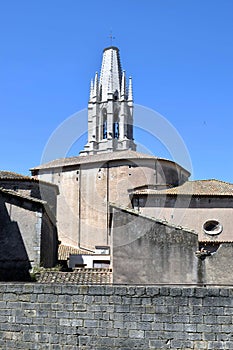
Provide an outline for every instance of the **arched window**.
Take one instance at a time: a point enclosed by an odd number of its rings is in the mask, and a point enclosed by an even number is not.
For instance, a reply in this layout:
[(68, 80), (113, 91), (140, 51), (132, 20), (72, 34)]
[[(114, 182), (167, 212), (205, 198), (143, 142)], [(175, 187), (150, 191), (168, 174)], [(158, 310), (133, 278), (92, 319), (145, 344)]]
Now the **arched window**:
[(114, 100), (117, 101), (118, 99), (118, 90), (115, 90), (114, 94), (113, 95)]
[(102, 129), (103, 129), (102, 131), (103, 139), (107, 139), (107, 113), (106, 109), (103, 109), (102, 113), (103, 119)]

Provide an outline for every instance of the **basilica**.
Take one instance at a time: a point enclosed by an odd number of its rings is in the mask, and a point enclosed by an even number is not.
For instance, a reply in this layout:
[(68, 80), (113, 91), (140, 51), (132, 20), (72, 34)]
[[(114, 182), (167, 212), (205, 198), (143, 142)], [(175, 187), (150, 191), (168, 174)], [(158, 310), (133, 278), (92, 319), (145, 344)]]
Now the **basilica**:
[[(233, 252), (233, 238), (231, 220), (233, 212), (233, 184), (214, 179), (189, 181), (190, 173), (175, 161), (138, 152), (133, 132), (134, 118), (133, 91), (132, 78), (127, 79), (126, 73), (121, 67), (119, 48), (112, 46), (104, 49), (100, 74), (96, 73), (90, 85), (90, 93), (87, 122), (88, 138), (83, 150), (76, 156), (58, 159), (31, 168), (31, 181), (45, 184), (48, 188), (56, 190), (56, 227), (59, 243), (70, 268), (107, 268), (113, 270), (113, 281), (117, 283), (182, 283), (225, 283), (231, 274), (226, 267), (224, 274), (219, 274)], [(41, 201), (51, 203), (50, 192), (44, 191)]]

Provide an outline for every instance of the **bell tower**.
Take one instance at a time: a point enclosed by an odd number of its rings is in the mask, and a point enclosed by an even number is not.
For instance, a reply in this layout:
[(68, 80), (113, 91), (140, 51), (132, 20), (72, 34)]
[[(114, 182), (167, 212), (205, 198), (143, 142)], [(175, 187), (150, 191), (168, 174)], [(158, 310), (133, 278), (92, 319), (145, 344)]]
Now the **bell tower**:
[(91, 81), (90, 93), (90, 97), (88, 105), (88, 141), (80, 155), (90, 155), (107, 152), (130, 150), (136, 150), (136, 145), (133, 138), (133, 102), (132, 81), (131, 77), (127, 87), (126, 83), (126, 76), (125, 71), (122, 71), (120, 61), (119, 48), (112, 46), (104, 49), (100, 77), (96, 72), (94, 80)]

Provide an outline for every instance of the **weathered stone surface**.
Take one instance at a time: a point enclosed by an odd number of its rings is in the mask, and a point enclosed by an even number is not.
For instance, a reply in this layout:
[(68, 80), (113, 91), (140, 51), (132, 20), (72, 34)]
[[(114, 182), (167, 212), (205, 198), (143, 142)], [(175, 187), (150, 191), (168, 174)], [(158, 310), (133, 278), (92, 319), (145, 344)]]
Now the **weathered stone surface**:
[[(84, 286), (69, 286), (30, 284), (0, 284), (0, 289), (4, 292), (0, 298), (4, 300), (0, 304), (0, 348), (13, 350), (20, 349), (80, 349), (87, 350), (138, 349), (142, 350), (157, 349), (184, 349), (188, 350), (213, 349), (232, 349), (233, 339), (232, 335), (233, 331), (232, 320), (233, 313), (232, 300), (232, 288), (194, 288), (147, 286), (149, 287), (131, 286)], [(33, 301), (27, 297), (34, 296)]]

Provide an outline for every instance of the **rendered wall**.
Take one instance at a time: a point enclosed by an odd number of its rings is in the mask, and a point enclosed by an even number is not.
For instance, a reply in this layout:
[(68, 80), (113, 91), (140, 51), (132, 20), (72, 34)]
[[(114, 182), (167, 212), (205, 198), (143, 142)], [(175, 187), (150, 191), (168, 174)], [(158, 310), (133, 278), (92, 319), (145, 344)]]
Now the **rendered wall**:
[(42, 266), (46, 268), (54, 267), (58, 262), (58, 240), (57, 229), (46, 212), (44, 212), (42, 218), (41, 234), (40, 239), (41, 248), (40, 251), (41, 251), (40, 258), (40, 266)]
[(48, 181), (59, 186), (59, 194), (57, 198), (57, 219), (59, 239), (65, 244), (93, 249), (98, 245), (110, 245), (110, 238), (108, 234), (108, 218), (109, 220), (108, 205), (110, 201), (125, 206), (131, 206), (128, 190), (140, 186), (160, 184), (163, 185), (167, 183), (177, 185), (179, 181), (183, 181), (184, 175), (177, 164), (161, 160), (141, 158), (131, 159), (116, 159), (111, 161), (109, 154), (109, 160), (90, 162), (52, 169), (44, 170), (40, 170), (38, 175), (41, 180)]
[(198, 238), (196, 234), (182, 229), (170, 226), (152, 219), (141, 216), (129, 210), (120, 209), (116, 207), (112, 206), (112, 227), (111, 234), (113, 238), (113, 283), (133, 283), (140, 284), (155, 283), (198, 283), (200, 278), (198, 268), (198, 258), (194, 255), (198, 248)]
[(130, 286), (88, 286), (27, 284), (0, 284), (0, 348), (14, 350), (19, 349), (84, 350), (106, 350), (115, 349), (128, 350), (135, 349), (146, 350), (177, 349), (194, 350), (233, 349), (232, 335), (233, 331), (232, 319), (233, 301), (233, 288), (227, 288), (182, 287)]
[[(230, 219), (233, 214), (233, 202), (231, 198), (220, 198), (204, 197), (200, 198), (196, 197), (190, 198), (192, 197), (179, 196), (178, 200), (174, 197), (164, 197), (160, 196), (159, 198), (154, 197), (148, 198), (144, 198), (144, 206), (139, 208), (141, 213), (160, 219), (165, 219), (169, 223), (186, 227), (198, 233), (198, 237), (200, 241), (206, 240), (211, 241), (232, 241), (232, 224)], [(220, 222), (223, 228), (221, 233), (217, 235), (212, 235), (206, 234), (203, 230), (203, 224), (208, 220), (216, 220)]]
[(40, 264), (40, 240), (42, 209), (30, 202), (19, 199), (1, 197), (0, 200), (0, 274), (0, 280), (15, 280), (16, 278), (19, 280), (29, 280), (29, 269)]
[(41, 265), (48, 267), (56, 266), (57, 260), (57, 250), (58, 243), (56, 227), (40, 204), (19, 197), (1, 196), (0, 199), (0, 281), (30, 280), (29, 270), (33, 267), (37, 267)]
[(228, 284), (233, 285), (233, 273), (232, 275), (233, 267), (233, 263), (232, 259), (233, 255), (233, 242), (229, 243), (222, 243), (219, 247), (215, 253), (210, 256), (206, 257), (206, 259), (201, 262), (203, 271), (203, 283), (210, 284), (217, 284), (221, 285)]

